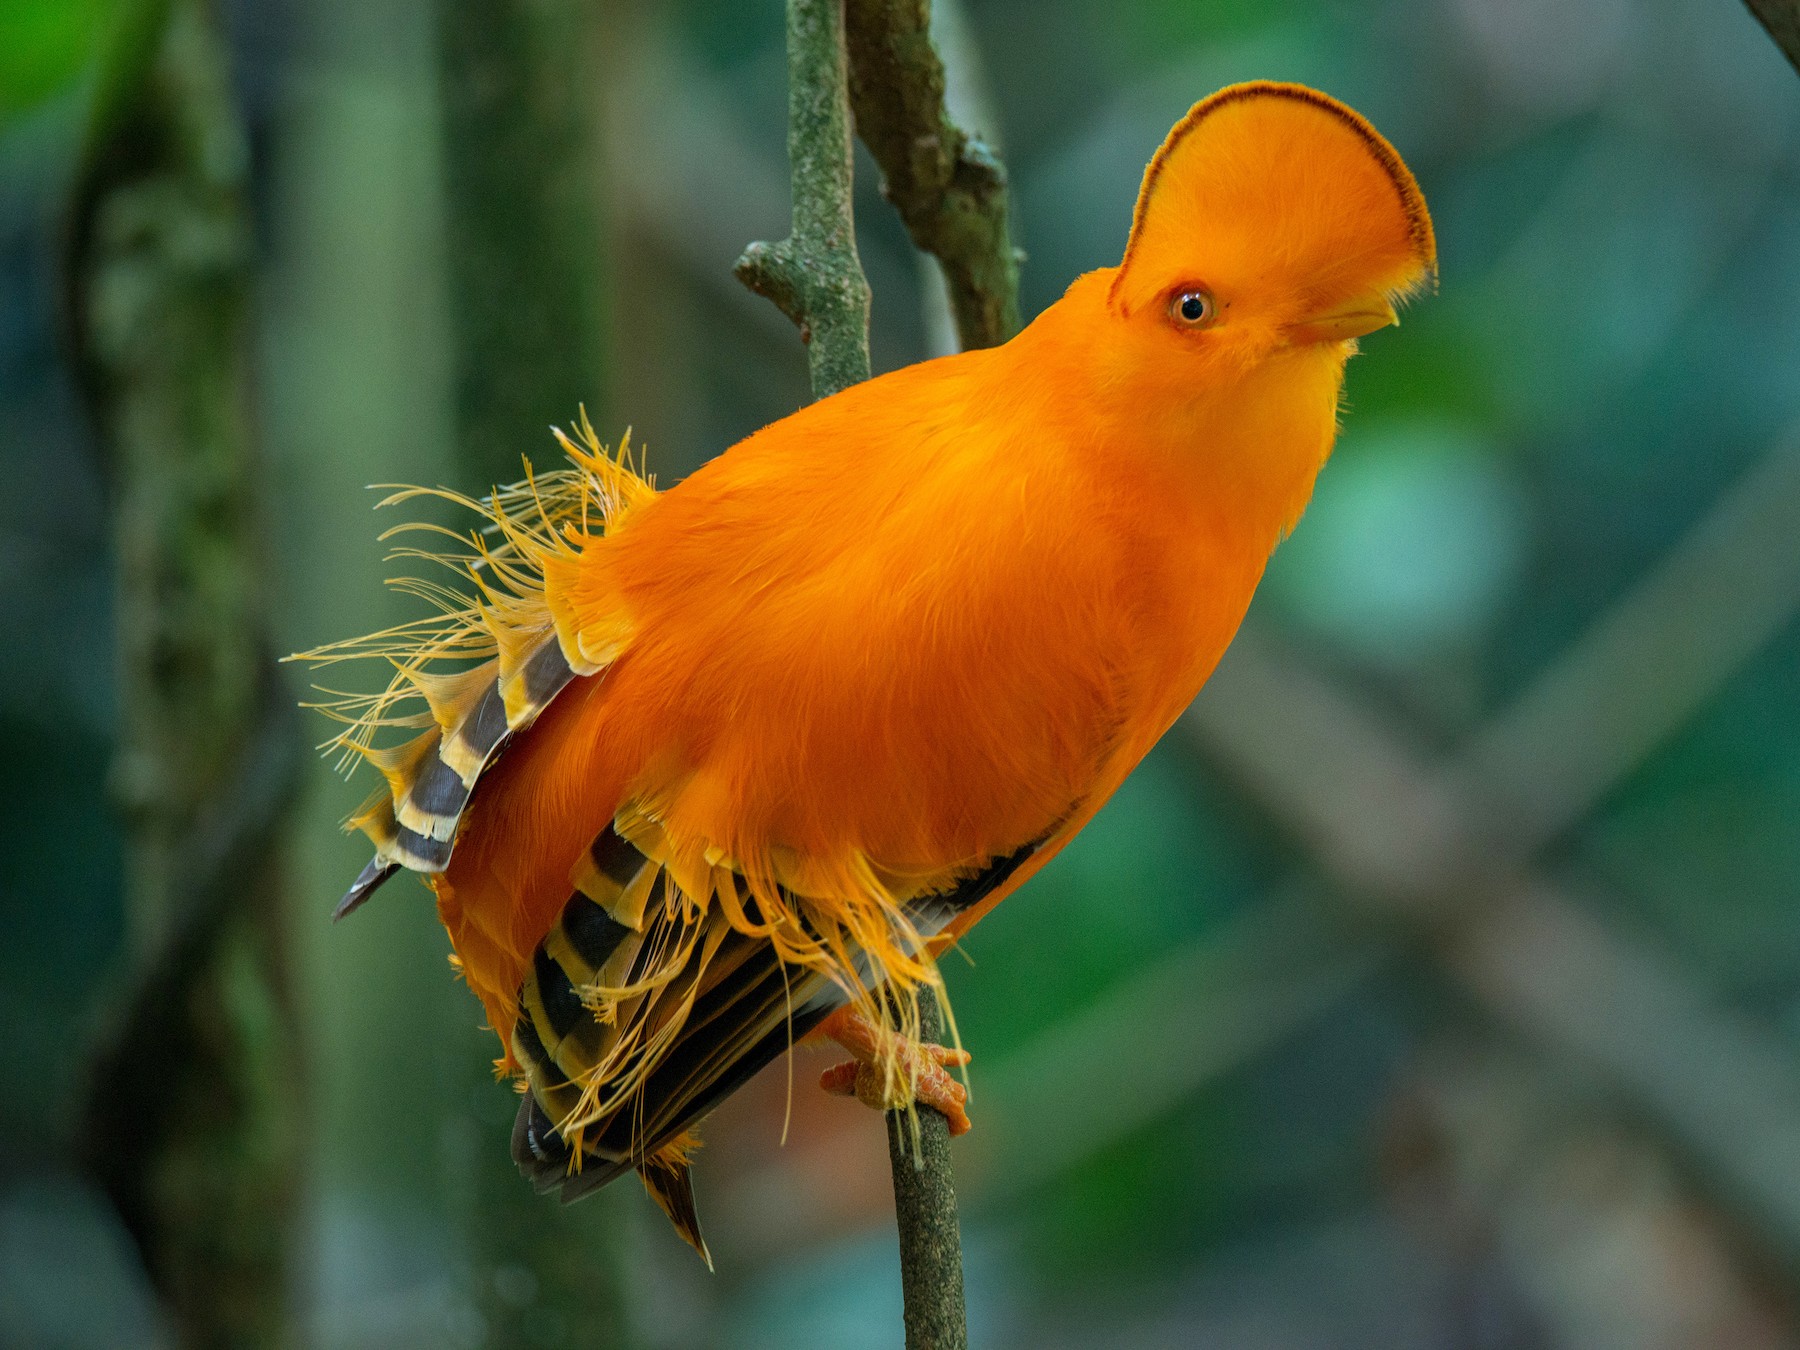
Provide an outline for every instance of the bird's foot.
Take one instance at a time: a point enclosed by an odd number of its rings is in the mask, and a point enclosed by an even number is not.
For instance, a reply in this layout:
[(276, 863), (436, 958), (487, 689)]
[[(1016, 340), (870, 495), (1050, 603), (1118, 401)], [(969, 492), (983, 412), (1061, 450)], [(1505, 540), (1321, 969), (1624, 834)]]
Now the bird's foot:
[(822, 1089), (836, 1095), (853, 1096), (870, 1107), (884, 1112), (908, 1107), (916, 1102), (935, 1108), (947, 1119), (952, 1137), (966, 1133), (972, 1126), (964, 1108), (968, 1090), (945, 1070), (969, 1063), (969, 1053), (936, 1044), (913, 1041), (875, 1024), (853, 1006), (847, 1006), (834, 1012), (818, 1030), (851, 1054), (854, 1058), (825, 1070), (820, 1079)]

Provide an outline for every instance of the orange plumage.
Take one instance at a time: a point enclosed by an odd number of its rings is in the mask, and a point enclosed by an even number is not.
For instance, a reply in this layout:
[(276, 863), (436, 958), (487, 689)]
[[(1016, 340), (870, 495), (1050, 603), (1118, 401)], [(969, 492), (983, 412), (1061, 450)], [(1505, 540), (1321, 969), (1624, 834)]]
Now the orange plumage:
[(389, 784), (358, 817), (378, 855), (346, 903), (357, 904), (398, 863), (429, 873), (465, 975), (531, 1089), (515, 1144), (525, 1170), (573, 1195), (633, 1166), (698, 1247), (686, 1171), (689, 1126), (727, 1090), (840, 1005), (881, 1016), (876, 984), (908, 992), (936, 978), (929, 956), (1021, 883), (1088, 820), (1199, 690), (1238, 626), (1271, 549), (1299, 517), (1333, 442), (1345, 359), (1435, 268), (1432, 228), (1415, 182), (1387, 143), (1349, 109), (1300, 86), (1251, 84), (1216, 93), (1177, 125), (1147, 171), (1122, 266), (1089, 273), (1009, 344), (920, 364), (859, 385), (767, 427), (660, 495), (593, 443), (569, 447), (575, 467), (482, 503), (495, 533), (476, 537), (479, 601), (427, 626), (313, 655), (387, 655), (402, 667), (387, 694), (352, 705), (343, 745), (362, 749), (410, 693), (429, 703), (429, 730), (375, 758)]

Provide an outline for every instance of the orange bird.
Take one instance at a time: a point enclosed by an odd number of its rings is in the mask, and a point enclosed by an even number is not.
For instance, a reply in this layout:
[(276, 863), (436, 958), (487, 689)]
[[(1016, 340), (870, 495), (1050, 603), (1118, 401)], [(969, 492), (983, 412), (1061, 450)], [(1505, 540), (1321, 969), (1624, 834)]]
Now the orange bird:
[[(912, 366), (847, 389), (755, 433), (671, 489), (658, 493), (583, 423), (568, 466), (476, 500), (440, 492), (484, 517), (445, 561), (474, 589), (401, 583), (438, 603), (434, 618), (305, 655), (319, 662), (378, 657), (397, 669), (386, 690), (333, 705), (349, 725), (334, 744), (372, 760), (387, 783), (353, 818), (377, 851), (339, 908), (348, 913), (399, 867), (427, 875), (468, 985), (478, 994), (523, 1094), (512, 1149), (528, 1177), (573, 1199), (632, 1169), (703, 1257), (687, 1166), (696, 1121), (802, 1035), (830, 1036), (854, 1057), (824, 1080), (883, 1108), (925, 1101), (966, 1130), (960, 1052), (916, 1043), (917, 996), (939, 983), (933, 957), (1053, 856), (1087, 822), (1197, 693), (1236, 631), (1272, 549), (1299, 518), (1335, 438), (1345, 360), (1435, 273), (1434, 233), (1418, 186), (1391, 146), (1353, 110), (1302, 86), (1255, 82), (1222, 90), (1188, 112), (1147, 167), (1122, 263), (1084, 275), (1010, 343)], [(424, 728), (397, 746), (376, 747), (383, 727)]]

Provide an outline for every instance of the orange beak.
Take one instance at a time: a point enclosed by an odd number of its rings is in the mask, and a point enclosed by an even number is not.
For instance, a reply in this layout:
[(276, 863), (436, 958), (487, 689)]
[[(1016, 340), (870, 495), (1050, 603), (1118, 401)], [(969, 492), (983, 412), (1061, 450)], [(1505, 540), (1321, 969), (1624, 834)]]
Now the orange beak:
[(1288, 327), (1289, 340), (1296, 346), (1349, 340), (1400, 322), (1392, 304), (1385, 299), (1372, 301), (1360, 298), (1351, 304), (1301, 321)]

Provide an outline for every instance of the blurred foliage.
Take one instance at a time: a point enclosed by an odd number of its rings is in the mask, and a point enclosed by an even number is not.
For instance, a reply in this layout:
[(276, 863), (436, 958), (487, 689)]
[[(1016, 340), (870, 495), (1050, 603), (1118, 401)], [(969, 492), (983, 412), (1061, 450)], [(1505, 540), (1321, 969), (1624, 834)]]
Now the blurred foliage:
[[(1167, 745), (1153, 752), (1074, 845), (1050, 863), (1033, 883), (1030, 906), (1001, 906), (965, 942), (945, 963), (964, 1039), (997, 1058), (1068, 1013), (1084, 1006), (1143, 961), (1144, 954), (1194, 941), (1266, 889), (1279, 867), (1277, 851), (1217, 788)], [(1103, 922), (1096, 920), (1095, 897), (1106, 896)], [(1034, 1010), (1030, 1021), (1016, 1016), (1022, 1006)], [(1257, 842), (1271, 846), (1258, 857)]]
[[(1552, 667), (1791, 429), (1800, 401), (1800, 84), (1745, 11), (1705, 0), (1294, 0), (1291, 4), (973, 0), (966, 5), (1012, 182), (1028, 315), (1088, 268), (1116, 262), (1144, 162), (1182, 110), (1222, 82), (1254, 76), (1312, 81), (1368, 113), (1416, 168), (1439, 226), (1443, 282), (1351, 366), (1343, 441), (1295, 538), (1277, 553), (1251, 620), (1429, 751), (1454, 751)], [(1419, 939), (1322, 1015), (1019, 1196), (966, 1191), (974, 1334), (985, 1345), (1663, 1346), (1796, 1344), (1791, 1270), (1761, 1245), (1737, 1198), (1696, 1194), (1686, 1154), (1638, 1103), (1616, 1101), (1590, 1065), (1450, 991)], [(100, 469), (55, 337), (57, 216), (105, 2), (0, 4), (0, 472), (21, 489), (0, 498), (0, 607), (23, 638), (0, 648), (0, 733), (17, 768), (0, 794), (0, 1000), (9, 1090), (0, 1107), (0, 1342), (34, 1345), (147, 1344), (155, 1322), (103, 1209), (67, 1175), (63, 1144), (73, 1028), (95, 1007), (120, 954), (119, 853), (102, 781), (116, 722), (107, 687), (111, 584)], [(395, 0), (237, 0), (229, 9), (251, 127), (265, 299), (259, 347), (282, 642), (294, 648), (409, 617), (386, 595), (365, 482), (468, 482), (452, 451), (455, 395), (443, 201), (445, 162), (430, 14)], [(632, 428), (665, 483), (805, 398), (804, 359), (786, 322), (728, 278), (736, 251), (787, 226), (781, 7), (728, 0), (645, 0), (617, 8), (590, 90), (605, 131), (606, 367), (590, 400)], [(359, 792), (317, 772), (295, 838), (297, 891), (313, 901), (293, 934), (320, 1095), (307, 1233), (312, 1339), (331, 1347), (479, 1344), (463, 1236), (471, 1059), (489, 1053), (472, 999), (447, 976), (426, 893), (405, 882), (337, 930), (321, 919), (363, 852), (332, 832)], [(1667, 959), (1688, 990), (1800, 1057), (1800, 635), (1791, 619), (1673, 737), (1548, 848), (1545, 868), (1579, 880), (1594, 919)], [(1217, 943), (1322, 868), (1252, 795), (1181, 741), (1158, 749), (1083, 837), (946, 964), (983, 1129), (983, 1073), (1043, 1044), (1168, 954)], [(898, 1332), (891, 1240), (867, 1236), (879, 1208), (820, 1219), (855, 1173), (857, 1117), (811, 1105), (800, 1073), (787, 1152), (779, 1091), (717, 1118), (698, 1183), (733, 1231), (784, 1235), (720, 1251), (721, 1277), (707, 1281), (625, 1186), (593, 1202), (629, 1250), (634, 1329), (647, 1346), (877, 1345)], [(918, 268), (861, 159), (858, 240), (873, 284), (877, 369), (919, 359), (927, 342)], [(10, 1291), (44, 1271), (33, 1250), (92, 1251), (105, 1285), (53, 1335)], [(799, 1157), (818, 1184), (788, 1211), (753, 1183)], [(1622, 700), (1658, 688), (1673, 672), (1643, 668), (1619, 683)], [(548, 459), (540, 427), (519, 427), (517, 451)], [(46, 1159), (62, 1188), (24, 1183)]]
[(0, 8), (0, 127), (66, 87), (81, 76), (93, 58), (104, 30), (119, 7), (119, 0), (4, 0)]

